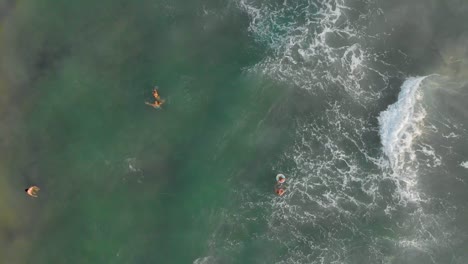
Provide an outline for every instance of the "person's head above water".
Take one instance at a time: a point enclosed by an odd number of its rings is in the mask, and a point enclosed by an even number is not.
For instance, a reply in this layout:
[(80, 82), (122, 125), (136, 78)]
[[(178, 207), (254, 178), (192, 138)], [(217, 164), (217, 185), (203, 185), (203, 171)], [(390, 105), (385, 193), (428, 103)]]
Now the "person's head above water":
[(281, 184), (285, 182), (286, 181), (286, 177), (282, 174), (278, 174), (276, 177), (277, 182)]

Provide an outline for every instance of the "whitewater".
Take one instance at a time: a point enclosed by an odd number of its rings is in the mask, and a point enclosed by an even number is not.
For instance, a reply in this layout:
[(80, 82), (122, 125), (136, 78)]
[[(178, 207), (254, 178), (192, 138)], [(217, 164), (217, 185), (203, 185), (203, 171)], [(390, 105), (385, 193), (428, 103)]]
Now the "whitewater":
[[(393, 10), (379, 1), (351, 1), (339, 0), (293, 1), (238, 0), (235, 5), (250, 17), (249, 31), (259, 44), (267, 46), (270, 52), (257, 64), (245, 69), (246, 75), (280, 83), (284, 88), (299, 91), (298, 104), (313, 103), (312, 113), (304, 113), (296, 118), (294, 143), (271, 168), (288, 176), (288, 189), (284, 197), (275, 197), (252, 184), (243, 183), (241, 190), (235, 192), (232, 209), (220, 212), (227, 224), (213, 234), (207, 256), (197, 259), (193, 263), (240, 263), (246, 247), (252, 243), (268, 245), (271, 256), (260, 249), (256, 263), (464, 263), (461, 242), (468, 233), (462, 224), (453, 225), (464, 213), (462, 203), (434, 191), (445, 176), (445, 185), (458, 181), (466, 185), (466, 180), (454, 171), (468, 167), (464, 150), (455, 150), (456, 142), (467, 135), (463, 124), (458, 123), (451, 112), (435, 107), (435, 92), (451, 85), (466, 96), (465, 80), (449, 75), (450, 71), (434, 70), (421, 74), (410, 70), (412, 52), (387, 45), (396, 33), (390, 22)], [(240, 229), (247, 233), (255, 223), (262, 223), (266, 228), (249, 236), (248, 242), (230, 235)], [(376, 31), (377, 24), (388, 30)], [(436, 173), (438, 180), (431, 181)]]

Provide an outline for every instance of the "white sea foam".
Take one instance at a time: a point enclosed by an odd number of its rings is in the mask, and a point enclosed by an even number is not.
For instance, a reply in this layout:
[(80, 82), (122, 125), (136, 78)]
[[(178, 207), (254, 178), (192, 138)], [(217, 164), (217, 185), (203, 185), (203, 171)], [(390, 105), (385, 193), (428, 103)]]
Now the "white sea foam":
[[(375, 130), (368, 121), (345, 112), (337, 103), (320, 116), (300, 125), (294, 150), (287, 158), (294, 161), (296, 168), (288, 173), (290, 187), (285, 196), (274, 200), (270, 224), (271, 233), (269, 239), (275, 240), (277, 233), (282, 233), (281, 240), (295, 241), (295, 246), (308, 248), (291, 252), (290, 259), (283, 263), (304, 262), (317, 263), (321, 261), (341, 263), (346, 261), (350, 250), (347, 235), (352, 234), (356, 237), (372, 237), (375, 242), (369, 246), (369, 256), (378, 260), (381, 256), (380, 238), (360, 227), (360, 218), (370, 218), (381, 213), (390, 218), (407, 206), (409, 202), (416, 206), (414, 210), (402, 224), (408, 235), (401, 235), (401, 240), (393, 240), (394, 245), (403, 249), (412, 248), (416, 246), (428, 255), (430, 245), (439, 242), (438, 238), (444, 235), (434, 234), (433, 228), (440, 227), (438, 216), (426, 213), (421, 209), (422, 195), (416, 187), (417, 179), (417, 152), (431, 158), (433, 167), (440, 164), (440, 159), (430, 145), (416, 142), (422, 132), (424, 119), (426, 112), (421, 104), (422, 96), (419, 92), (422, 82), (426, 77), (408, 79), (402, 86), (398, 100), (379, 116), (380, 134), (386, 159), (381, 158), (378, 153), (371, 153), (372, 143), (365, 137)], [(315, 242), (307, 231), (310, 227), (327, 237), (326, 241)], [(284, 226), (276, 226), (279, 220), (286, 225), (289, 230), (294, 230), (288, 237), (283, 234)], [(382, 192), (382, 183), (387, 189), (389, 181), (393, 183), (394, 189), (388, 193)], [(331, 225), (336, 229), (331, 232), (320, 228)], [(415, 232), (414, 223), (419, 223), (419, 228), (425, 233)], [(310, 256), (315, 256), (314, 261), (310, 261)], [(357, 216), (361, 211), (365, 216)]]
[(426, 111), (420, 105), (421, 96), (418, 90), (421, 83), (426, 77), (419, 77), (417, 78), (410, 78), (406, 80), (402, 86), (397, 102), (391, 105), (383, 112), (379, 115), (380, 133), (384, 153), (388, 157), (391, 167), (398, 172), (401, 172), (408, 159), (413, 160), (416, 158), (412, 148), (413, 141), (421, 134), (420, 126), (422, 121), (426, 115)]
[(140, 170), (140, 168), (138, 166), (138, 162), (136, 158), (128, 158), (125, 160), (128, 165), (128, 167), (129, 171), (134, 172), (139, 172)]
[[(268, 45), (274, 54), (266, 58), (249, 70), (255, 73), (260, 73), (310, 91), (321, 90), (326, 91), (333, 86), (342, 89), (355, 99), (360, 101), (374, 99), (379, 96), (381, 88), (385, 88), (388, 84), (389, 72), (381, 67), (375, 67), (376, 64), (385, 65), (380, 54), (374, 51), (367, 45), (370, 39), (376, 39), (376, 36), (368, 36), (364, 33), (369, 17), (380, 12), (373, 12), (370, 4), (368, 14), (361, 14), (358, 19), (352, 19), (345, 13), (354, 8), (348, 7), (345, 0), (327, 0), (309, 1), (305, 3), (301, 1), (293, 1), (281, 4), (274, 1), (250, 0), (238, 0), (239, 5), (251, 18), (249, 29), (257, 40)], [(368, 85), (366, 79), (367, 75), (377, 75), (383, 83), (380, 87)]]
[[(270, 233), (268, 239), (281, 243), (286, 240), (292, 247), (287, 259), (280, 263), (345, 263), (351, 250), (347, 236), (352, 233), (355, 237), (365, 237), (369, 235), (366, 230), (362, 230), (359, 226), (360, 218), (355, 214), (360, 211), (371, 216), (377, 208), (376, 201), (381, 201), (381, 195), (379, 191), (379, 183), (382, 179), (377, 164), (378, 159), (369, 153), (365, 135), (373, 130), (367, 121), (344, 112), (339, 105), (335, 104), (321, 116), (317, 116), (300, 125), (296, 136), (297, 140), (293, 152), (287, 155), (288, 160), (292, 160), (296, 168), (288, 173), (289, 188), (285, 196), (274, 200), (272, 214), (268, 218)], [(319, 240), (307, 231), (314, 230), (327, 239)], [(362, 166), (363, 160), (369, 160), (369, 164)], [(333, 230), (323, 228), (333, 226)], [(290, 230), (286, 236), (284, 230)], [(277, 238), (278, 233), (283, 235)], [(279, 227), (278, 222), (282, 223)]]
[[(420, 193), (416, 190), (418, 161), (417, 160), (417, 153), (414, 146), (414, 142), (422, 133), (421, 127), (426, 114), (426, 112), (421, 103), (422, 96), (419, 90), (421, 84), (426, 77), (413, 77), (407, 79), (402, 86), (397, 101), (380, 114), (379, 119), (380, 129), (379, 129), (383, 151), (388, 160), (392, 172), (391, 176), (395, 178), (399, 194), (403, 203), (410, 202), (417, 202), (421, 200)], [(419, 150), (424, 154), (436, 157), (431, 146), (427, 145)]]
[(461, 163), (460, 162), (460, 166), (464, 167), (464, 168), (468, 169), (468, 161), (466, 161)]
[(215, 258), (211, 256), (209, 256), (205, 257), (198, 258), (192, 262), (194, 263), (192, 264), (215, 264), (216, 262)]

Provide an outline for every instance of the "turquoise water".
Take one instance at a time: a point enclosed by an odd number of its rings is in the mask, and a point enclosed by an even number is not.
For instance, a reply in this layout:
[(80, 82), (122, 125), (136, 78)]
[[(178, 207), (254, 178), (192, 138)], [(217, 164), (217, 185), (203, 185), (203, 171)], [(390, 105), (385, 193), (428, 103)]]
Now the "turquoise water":
[[(466, 137), (466, 70), (463, 21), (466, 8), (462, 3), (436, 1), (430, 6), (417, 1), (398, 2), (326, 0), (289, 2), (277, 1), (165, 1), (143, 0), (134, 2), (105, 0), (72, 2), (40, 1), (2, 1), (0, 100), (1, 139), (0, 184), (0, 259), (5, 263), (410, 263), (464, 263), (466, 256), (466, 170), (468, 163)], [(274, 196), (274, 176), (283, 172), (289, 178), (285, 197)], [(156, 84), (166, 104), (156, 110), (143, 103), (152, 100), (151, 91)], [(41, 186), (39, 198), (30, 200), (22, 191), (29, 185)], [(422, 15), (418, 18), (404, 16), (416, 10)], [(451, 17), (445, 26), (435, 22)], [(410, 76), (430, 76), (417, 80)]]
[[(4, 46), (12, 56), (11, 61), (26, 78), (15, 87), (19, 98), (9, 103), (24, 105), (20, 119), (14, 122), (19, 128), (13, 127), (25, 143), (21, 148), (12, 146), (14, 162), (10, 163), (10, 171), (21, 171), (21, 178), (16, 184), (38, 184), (42, 189), (40, 198), (34, 201), (34, 229), (30, 243), (31, 254), (25, 258), (25, 262), (118, 263), (151, 263), (155, 261), (167, 263), (187, 263), (198, 257), (206, 247), (202, 242), (207, 240), (216, 217), (213, 212), (227, 203), (230, 190), (239, 176), (251, 177), (251, 173), (263, 175), (274, 155), (264, 155), (282, 148), (287, 129), (279, 128), (271, 133), (272, 108), (287, 96), (279, 86), (269, 82), (249, 78), (242, 73), (242, 68), (257, 63), (258, 57), (255, 52), (258, 48), (246, 32), (248, 18), (240, 12), (217, 15), (220, 3), (204, 4), (213, 14), (203, 15), (202, 4), (140, 2), (135, 4), (90, 1), (78, 3), (19, 3), (12, 14), (14, 22), (4, 33), (8, 38)], [(151, 100), (151, 89), (158, 84), (162, 96), (167, 102), (161, 110), (154, 110), (143, 103)]]

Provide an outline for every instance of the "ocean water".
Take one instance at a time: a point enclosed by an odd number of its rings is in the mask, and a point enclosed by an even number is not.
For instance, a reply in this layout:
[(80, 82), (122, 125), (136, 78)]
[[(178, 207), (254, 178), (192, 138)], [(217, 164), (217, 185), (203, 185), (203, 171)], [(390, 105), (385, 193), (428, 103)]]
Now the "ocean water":
[[(226, 0), (52, 1), (0, 1), (0, 126), (0, 263), (182, 263), (205, 264), (254, 263), (389, 263), (468, 263), (468, 105), (468, 30), (466, 22), (468, 2), (459, 0), (418, 0), (394, 1), (372, 0)], [(157, 111), (146, 105), (156, 84), (166, 103)], [(280, 172), (287, 176), (286, 194), (280, 198), (274, 194), (275, 175)], [(23, 189), (34, 184), (42, 188), (37, 199), (28, 198)]]

